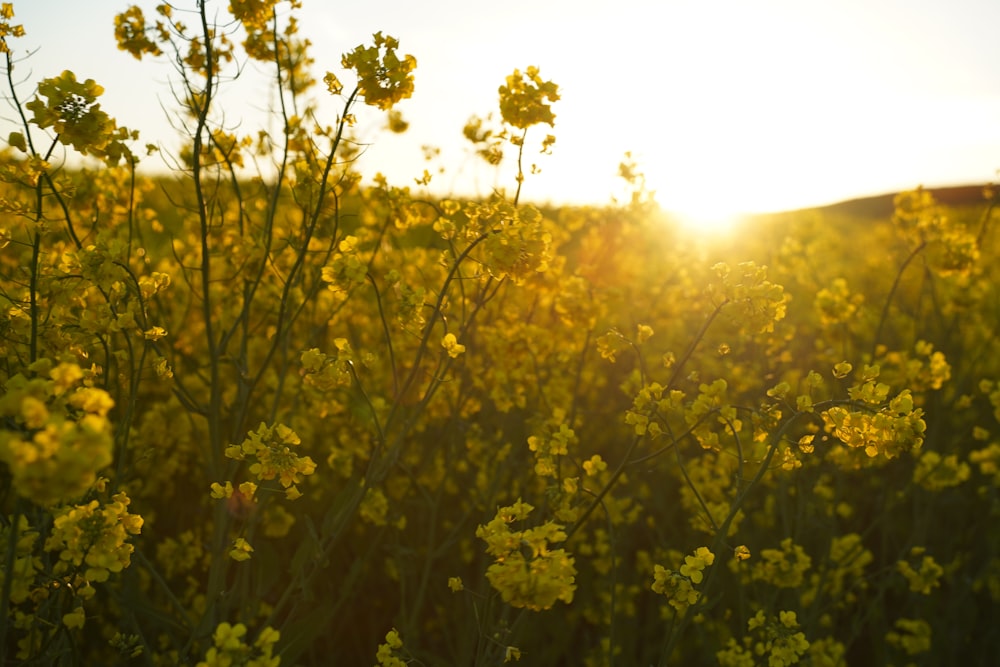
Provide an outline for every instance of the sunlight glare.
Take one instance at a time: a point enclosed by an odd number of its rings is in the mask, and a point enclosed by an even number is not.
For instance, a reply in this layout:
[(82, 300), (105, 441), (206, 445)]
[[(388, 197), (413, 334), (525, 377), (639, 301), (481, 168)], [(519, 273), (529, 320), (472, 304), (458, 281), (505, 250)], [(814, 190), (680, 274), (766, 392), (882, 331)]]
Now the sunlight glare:
[(680, 209), (673, 209), (665, 207), (670, 220), (677, 224), (678, 228), (688, 234), (706, 238), (717, 237), (732, 233), (745, 218), (745, 213), (722, 206), (714, 207), (709, 205), (701, 207), (691, 207)]

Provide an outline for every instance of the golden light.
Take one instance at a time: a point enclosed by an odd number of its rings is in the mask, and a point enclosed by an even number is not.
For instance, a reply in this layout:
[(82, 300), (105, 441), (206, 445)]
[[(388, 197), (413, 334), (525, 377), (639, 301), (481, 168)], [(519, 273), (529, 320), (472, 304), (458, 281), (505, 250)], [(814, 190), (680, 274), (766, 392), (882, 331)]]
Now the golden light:
[(743, 212), (729, 209), (723, 206), (717, 207), (706, 206), (677, 210), (666, 209), (670, 220), (677, 224), (680, 230), (687, 234), (707, 238), (720, 237), (736, 231), (737, 227), (746, 218), (747, 214)]

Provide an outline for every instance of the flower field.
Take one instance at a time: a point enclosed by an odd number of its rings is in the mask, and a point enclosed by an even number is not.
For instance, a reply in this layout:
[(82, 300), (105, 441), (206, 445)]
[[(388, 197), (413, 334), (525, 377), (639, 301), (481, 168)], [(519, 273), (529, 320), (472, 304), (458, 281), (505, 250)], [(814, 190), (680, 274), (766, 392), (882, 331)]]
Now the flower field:
[[(974, 202), (944, 207), (922, 187), (897, 195), (890, 214), (823, 209), (755, 217), (725, 240), (709, 243), (684, 233), (656, 205), (634, 163), (620, 165), (632, 197), (608, 208), (531, 205), (532, 156), (556, 149), (558, 86), (535, 67), (520, 68), (498, 84), (497, 121), (472, 120), (464, 130), (472, 150), (489, 162), (518, 165), (510, 188), (482, 198), (443, 198), (356, 172), (356, 116), (385, 114), (392, 129), (406, 129), (394, 105), (412, 95), (416, 62), (396, 37), (376, 33), (318, 79), (295, 17), (298, 1), (234, 0), (161, 5), (153, 17), (127, 7), (114, 22), (121, 55), (175, 62), (174, 112), (187, 141), (177, 155), (159, 156), (100, 106), (101, 84), (73, 74), (23, 83), (12, 46), (25, 32), (8, 2), (0, 10), (0, 48), (6, 56), (7, 137), (0, 165), (0, 665), (294, 666), (299, 665), (761, 665), (989, 665), (1000, 652), (994, 619), (1000, 597), (1000, 262), (993, 192)], [(216, 97), (237, 63), (249, 61), (272, 70), (279, 132), (227, 125)], [(334, 96), (341, 113), (320, 119), (313, 104), (318, 96)], [(151, 176), (136, 168), (139, 162), (169, 162), (172, 174)]]

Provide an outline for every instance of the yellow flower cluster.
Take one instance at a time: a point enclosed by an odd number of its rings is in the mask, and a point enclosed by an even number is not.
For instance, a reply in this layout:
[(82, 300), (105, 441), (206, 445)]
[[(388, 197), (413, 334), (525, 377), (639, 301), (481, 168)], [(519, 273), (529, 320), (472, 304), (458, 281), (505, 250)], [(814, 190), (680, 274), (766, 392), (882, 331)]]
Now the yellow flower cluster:
[(378, 488), (368, 488), (359, 506), (359, 516), (365, 521), (373, 525), (380, 526), (386, 525), (387, 521), (387, 514), (389, 510), (389, 502), (383, 491)]
[(350, 344), (346, 338), (336, 338), (333, 342), (336, 351), (332, 354), (323, 353), (317, 347), (307, 350), (301, 354), (300, 359), (305, 383), (321, 390), (329, 390), (337, 386), (348, 385), (351, 381), (351, 376), (348, 364), (352, 362), (352, 352)]
[(880, 455), (891, 459), (906, 451), (920, 448), (926, 428), (922, 409), (915, 407), (912, 393), (908, 390), (902, 391), (886, 403), (890, 386), (876, 381), (879, 367), (866, 367), (861, 383), (849, 388), (849, 395), (853, 401), (870, 406), (882, 406), (877, 409), (835, 406), (821, 413), (826, 430), (849, 447), (863, 450), (871, 459)]
[(797, 588), (803, 584), (806, 573), (812, 565), (812, 560), (802, 547), (794, 543), (791, 538), (786, 538), (780, 542), (780, 549), (762, 549), (759, 554), (760, 558), (752, 568), (751, 575), (754, 580), (762, 581), (781, 588)]
[(799, 628), (796, 611), (780, 611), (777, 617), (768, 617), (762, 609), (756, 613), (747, 623), (748, 635), (743, 637), (741, 643), (731, 638), (724, 649), (717, 652), (716, 656), (721, 667), (751, 667), (764, 663), (759, 661), (765, 659), (768, 667), (785, 667), (798, 663), (810, 648), (810, 643)]
[(550, 81), (545, 81), (541, 78), (538, 67), (530, 66), (522, 73), (518, 68), (506, 78), (506, 83), (499, 88), (501, 117), (508, 124), (522, 130), (539, 123), (554, 125), (555, 115), (551, 112), (551, 103), (560, 99), (557, 85)]
[(262, 422), (256, 431), (251, 431), (241, 445), (231, 445), (226, 448), (226, 456), (232, 459), (241, 461), (250, 460), (249, 472), (260, 481), (278, 479), (288, 499), (293, 500), (301, 496), (297, 484), (301, 482), (303, 477), (314, 473), (316, 465), (309, 456), (300, 457), (292, 449), (300, 444), (300, 440), (293, 430), (281, 423), (270, 427)]
[[(342, 56), (342, 66), (347, 69), (353, 69), (357, 73), (359, 90), (366, 103), (384, 110), (389, 110), (398, 102), (411, 96), (414, 88), (413, 72), (417, 64), (415, 57), (408, 54), (401, 58), (395, 53), (400, 44), (396, 38), (384, 35), (379, 31), (373, 35), (373, 46), (359, 45), (352, 51)], [(328, 80), (327, 85), (332, 90), (336, 87)]]
[(235, 19), (243, 23), (248, 29), (259, 30), (263, 27), (271, 17), (278, 0), (230, 0), (229, 10)]
[(908, 560), (899, 560), (896, 565), (899, 572), (906, 578), (911, 591), (924, 595), (930, 595), (932, 590), (940, 586), (940, 579), (944, 573), (944, 569), (937, 563), (933, 557), (924, 553), (925, 549), (921, 547), (913, 547), (910, 552), (910, 558), (915, 559), (922, 557), (919, 564), (919, 569), (915, 568)]
[(895, 629), (886, 633), (886, 641), (889, 645), (901, 648), (907, 655), (911, 656), (927, 652), (932, 648), (932, 633), (930, 625), (922, 619), (899, 618), (894, 625)]
[(145, 18), (141, 8), (136, 5), (132, 5), (125, 11), (115, 16), (115, 35), (118, 48), (129, 53), (137, 60), (141, 60), (142, 56), (147, 54), (155, 56), (161, 55), (162, 52), (158, 45), (147, 36)]
[(333, 291), (345, 291), (356, 285), (364, 282), (367, 270), (367, 264), (360, 254), (358, 237), (352, 236), (347, 236), (338, 243), (338, 250), (332, 258), (330, 265), (322, 268), (322, 278), (328, 284), (328, 288)]
[(102, 506), (97, 499), (83, 505), (67, 506), (55, 509), (52, 531), (46, 541), (45, 548), (50, 551), (58, 551), (62, 567), (57, 567), (54, 572), (75, 572), (83, 565), (83, 575), (89, 595), (80, 594), (83, 598), (94, 594), (89, 582), (102, 582), (107, 580), (112, 573), (118, 573), (130, 565), (134, 548), (127, 539), (140, 533), (144, 521), (142, 517), (127, 511), (130, 500), (123, 491), (114, 495), (112, 501)]
[(724, 306), (733, 310), (730, 315), (741, 331), (750, 334), (770, 332), (774, 331), (774, 324), (784, 318), (786, 314), (787, 297), (782, 286), (767, 280), (767, 267), (758, 265), (753, 261), (737, 263), (735, 269), (726, 263), (718, 263), (713, 267), (720, 281), (709, 286), (708, 293), (713, 302), (719, 307)]
[(408, 663), (404, 658), (400, 652), (403, 647), (403, 643), (397, 630), (393, 627), (385, 636), (385, 642), (379, 645), (376, 652), (377, 667), (406, 667)]
[(514, 505), (500, 508), (493, 519), (476, 529), (476, 536), (487, 543), (487, 552), (496, 559), (487, 569), (487, 579), (509, 605), (538, 611), (551, 608), (556, 601), (573, 602), (576, 571), (573, 558), (562, 549), (551, 549), (550, 544), (563, 541), (567, 537), (560, 524), (549, 521), (537, 527), (523, 530), (511, 530), (511, 523), (525, 519), (535, 508), (519, 499)]
[(7, 37), (22, 37), (24, 33), (23, 25), (11, 25), (10, 21), (14, 16), (13, 3), (3, 3), (0, 6), (0, 53), (9, 53), (10, 51), (7, 41)]
[(566, 414), (562, 411), (557, 411), (553, 418), (546, 423), (543, 435), (530, 435), (527, 440), (530, 451), (534, 452), (535, 458), (535, 473), (541, 477), (548, 477), (557, 478), (559, 471), (559, 459), (568, 455), (571, 447), (578, 443), (577, 437), (574, 431), (563, 421)]
[(62, 144), (72, 146), (82, 154), (107, 158), (110, 164), (116, 163), (127, 150), (122, 142), (135, 137), (125, 128), (118, 128), (116, 122), (102, 110), (97, 100), (105, 90), (90, 78), (80, 83), (72, 71), (66, 70), (57, 77), (46, 79), (38, 84), (38, 96), (24, 106), (33, 113), (32, 120), (39, 128), (52, 128)]
[(665, 388), (660, 383), (654, 382), (643, 387), (637, 392), (633, 401), (633, 407), (625, 413), (625, 423), (633, 426), (636, 435), (648, 435), (652, 437), (656, 437), (664, 433), (664, 426), (666, 419), (672, 414), (683, 413), (685, 393), (676, 389), (668, 392), (664, 398)]
[(274, 648), (280, 637), (280, 632), (270, 627), (263, 628), (252, 645), (246, 642), (247, 627), (241, 623), (233, 625), (227, 622), (222, 622), (217, 626), (213, 636), (213, 646), (206, 651), (204, 660), (197, 663), (197, 667), (280, 667), (280, 655), (273, 655)]
[(921, 454), (913, 474), (914, 481), (924, 488), (930, 491), (938, 491), (942, 489), (957, 486), (969, 479), (971, 472), (970, 466), (966, 463), (958, 460), (957, 456), (953, 454), (942, 457), (939, 453), (932, 451), (926, 451)]
[(849, 290), (846, 279), (838, 277), (832, 281), (829, 287), (824, 287), (817, 292), (814, 303), (815, 309), (820, 319), (821, 324), (825, 326), (831, 326), (839, 324), (848, 324), (853, 321), (859, 309), (863, 305), (864, 299), (863, 294), (853, 293)]
[(705, 568), (713, 564), (716, 556), (706, 547), (698, 547), (692, 555), (685, 556), (684, 563), (679, 570), (669, 570), (658, 564), (654, 566), (654, 581), (651, 587), (653, 591), (666, 597), (670, 605), (679, 612), (683, 613), (691, 606), (697, 603), (702, 594), (694, 587), (703, 581)]
[(930, 192), (921, 188), (897, 194), (894, 202), (895, 210), (893, 221), (900, 234), (918, 251), (927, 247), (930, 252), (930, 266), (941, 276), (965, 275), (979, 258), (979, 245), (974, 234), (963, 225), (956, 224), (947, 217)]
[(87, 375), (77, 364), (63, 363), (56, 365), (49, 360), (40, 360), (31, 366), (33, 378), (17, 375), (8, 380), (5, 393), (0, 399), (0, 413), (5, 419), (5, 426), (0, 429), (0, 461), (8, 466), (16, 492), (37, 504), (46, 506), (79, 497), (95, 484), (99, 470), (111, 463), (113, 442), (112, 427), (107, 415), (114, 402), (104, 390), (87, 385)]
[(858, 601), (858, 593), (868, 587), (868, 575), (864, 569), (874, 561), (874, 554), (865, 547), (859, 534), (851, 533), (841, 536), (837, 536), (831, 541), (828, 558), (812, 572), (809, 578), (809, 585), (801, 598), (803, 605), (810, 605), (816, 602), (818, 596), (825, 595), (839, 607), (846, 607)]
[[(699, 384), (699, 393), (685, 414), (686, 419), (694, 434), (703, 448), (717, 450), (721, 447), (719, 433), (711, 427), (712, 423), (717, 423), (731, 432), (737, 433), (742, 430), (742, 422), (737, 417), (737, 412), (727, 399), (728, 384), (726, 380), (719, 378), (708, 384)], [(707, 418), (714, 415), (714, 419)]]
[(506, 206), (500, 206), (496, 208), (498, 225), (483, 241), (484, 262), (491, 275), (497, 278), (510, 277), (515, 283), (520, 284), (537, 273), (545, 272), (549, 267), (550, 256), (551, 234), (547, 231), (540, 213), (536, 208), (529, 206), (517, 208)]
[(969, 461), (977, 466), (981, 474), (990, 478), (993, 485), (1000, 487), (1000, 443), (994, 442), (983, 448), (970, 452), (969, 457)]
[(951, 367), (943, 352), (934, 349), (933, 344), (920, 339), (914, 346), (912, 354), (906, 351), (888, 351), (877, 360), (881, 377), (891, 377), (891, 384), (903, 384), (912, 392), (922, 392), (928, 390), (939, 390), (951, 377)]

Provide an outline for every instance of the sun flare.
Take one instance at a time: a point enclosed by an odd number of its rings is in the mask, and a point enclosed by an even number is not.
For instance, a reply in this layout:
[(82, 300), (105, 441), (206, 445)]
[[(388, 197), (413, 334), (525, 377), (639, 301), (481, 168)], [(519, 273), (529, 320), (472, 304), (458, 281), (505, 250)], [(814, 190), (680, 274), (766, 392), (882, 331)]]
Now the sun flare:
[(737, 228), (745, 219), (747, 214), (743, 212), (723, 207), (697, 207), (673, 208), (665, 206), (669, 219), (677, 225), (679, 229), (686, 233), (700, 237), (710, 238), (723, 236), (735, 232)]

